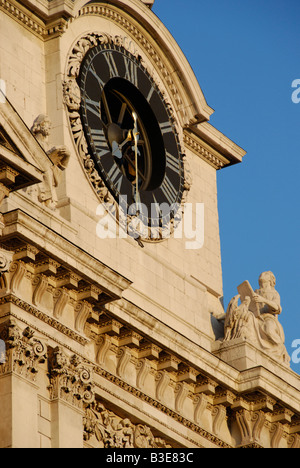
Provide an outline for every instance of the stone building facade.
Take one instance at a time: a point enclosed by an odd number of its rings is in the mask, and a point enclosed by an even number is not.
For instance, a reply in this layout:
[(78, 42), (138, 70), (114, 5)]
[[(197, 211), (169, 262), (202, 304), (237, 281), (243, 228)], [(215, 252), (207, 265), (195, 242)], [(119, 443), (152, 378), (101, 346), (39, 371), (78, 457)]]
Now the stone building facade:
[[(216, 171), (242, 161), (245, 152), (209, 123), (211, 110), (182, 51), (151, 9), (154, 2), (142, 0), (76, 1), (0, 0), (0, 157), (1, 228), (0, 329), (0, 446), (18, 448), (171, 448), (300, 447), (300, 377), (290, 369), (278, 316), (281, 310), (273, 276), (261, 276), (260, 289), (254, 292), (248, 283), (240, 286), (225, 315), (222, 303), (222, 277), (217, 200)], [(172, 211), (165, 213), (158, 202), (145, 223), (139, 210), (123, 213), (119, 199), (123, 189), (136, 202), (154, 197), (173, 205)], [(125, 131), (120, 122), (127, 120), (130, 124)], [(130, 170), (130, 153), (136, 156)]]

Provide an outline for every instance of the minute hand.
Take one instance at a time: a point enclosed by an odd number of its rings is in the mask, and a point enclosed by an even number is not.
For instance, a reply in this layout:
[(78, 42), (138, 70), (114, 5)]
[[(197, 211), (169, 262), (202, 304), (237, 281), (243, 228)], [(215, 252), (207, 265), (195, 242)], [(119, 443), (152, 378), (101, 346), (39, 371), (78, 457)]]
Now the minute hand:
[(135, 155), (135, 162), (136, 180), (136, 184), (135, 182), (136, 190), (136, 197), (137, 211), (139, 211), (139, 190), (138, 185), (139, 181), (138, 172), (138, 148), (139, 134), (137, 124), (137, 119), (138, 119), (137, 115), (134, 111), (132, 114), (134, 121), (134, 127), (132, 132), (134, 139), (135, 145), (134, 143)]

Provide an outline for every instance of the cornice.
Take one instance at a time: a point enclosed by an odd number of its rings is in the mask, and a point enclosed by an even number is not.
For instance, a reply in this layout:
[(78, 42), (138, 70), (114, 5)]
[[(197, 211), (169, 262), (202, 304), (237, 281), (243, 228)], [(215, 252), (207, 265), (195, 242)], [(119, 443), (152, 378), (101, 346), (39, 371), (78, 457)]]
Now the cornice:
[[(89, 278), (89, 282), (99, 286), (102, 291), (107, 291), (113, 300), (121, 298), (124, 290), (131, 286), (131, 281), (114, 271), (92, 256), (75, 245), (66, 238), (40, 222), (21, 210), (14, 210), (4, 215), (5, 223), (5, 229), (3, 230), (2, 243), (8, 242), (12, 239), (15, 239), (23, 244), (24, 242), (37, 246), (40, 251), (54, 259), (83, 278)], [(47, 220), (47, 215), (44, 210), (44, 221), (51, 225), (51, 219)]]
[[(0, 298), (0, 306), (7, 304), (12, 304), (20, 308), (40, 320), (44, 323), (49, 325), (60, 332), (64, 335), (68, 337), (82, 345), (86, 345), (89, 341), (89, 339), (82, 335), (76, 332), (59, 321), (50, 316), (23, 300), (12, 294), (5, 296)], [(19, 319), (18, 315), (14, 314), (10, 312), (7, 316), (14, 317)], [(45, 335), (44, 331), (39, 330), (39, 332)], [(31, 322), (24, 322), (29, 325)], [(50, 338), (50, 334), (48, 334), (47, 338)], [(1, 319), (2, 319), (6, 316), (2, 316)]]
[[(194, 422), (186, 418), (166, 405), (144, 393), (135, 387), (132, 386), (107, 371), (98, 366), (94, 370), (96, 375), (110, 382), (120, 389), (121, 389), (135, 397), (144, 403), (146, 403), (185, 427), (203, 438), (219, 448), (232, 448), (232, 446), (225, 442), (217, 436), (212, 434)], [(116, 393), (108, 389), (106, 385), (101, 385), (100, 381), (95, 383), (97, 387), (101, 388), (102, 392), (109, 393), (114, 397)], [(124, 397), (123, 401), (128, 403), (128, 399)], [(193, 440), (193, 443), (200, 446), (200, 444)], [(165, 423), (161, 420), (159, 420), (160, 425)], [(122, 399), (118, 393), (118, 400)], [(172, 428), (172, 431), (176, 432), (176, 428)], [(154, 420), (153, 415), (150, 415), (151, 419)], [(138, 408), (139, 412), (140, 408)]]
[(213, 167), (217, 170), (221, 169), (226, 166), (230, 164), (230, 160), (226, 158), (203, 142), (202, 140), (188, 130), (185, 130), (183, 140), (186, 147), (188, 148)]
[(63, 34), (67, 26), (67, 19), (59, 15), (58, 17), (49, 17), (45, 20), (43, 17), (38, 15), (38, 10), (33, 9), (30, 3), (31, 10), (27, 8), (19, 2), (15, 0), (0, 0), (0, 9), (27, 29), (40, 39), (45, 40)]
[(246, 154), (246, 151), (231, 140), (222, 133), (208, 122), (204, 122), (199, 124), (189, 126), (186, 130), (193, 139), (199, 142), (204, 142), (208, 147), (212, 148), (219, 156), (224, 162), (228, 162), (224, 166), (234, 164), (242, 162), (243, 158)]

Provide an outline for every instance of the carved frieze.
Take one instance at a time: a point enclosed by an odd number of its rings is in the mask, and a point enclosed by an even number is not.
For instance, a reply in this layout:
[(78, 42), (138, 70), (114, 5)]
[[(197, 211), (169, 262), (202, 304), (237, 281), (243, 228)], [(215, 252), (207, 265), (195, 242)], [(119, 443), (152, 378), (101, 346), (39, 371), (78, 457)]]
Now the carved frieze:
[(154, 436), (149, 426), (141, 424), (133, 424), (129, 418), (123, 419), (107, 409), (103, 404), (98, 401), (86, 408), (84, 420), (84, 431), (85, 440), (90, 440), (93, 436), (97, 442), (96, 447), (101, 448), (151, 448), (172, 448), (163, 438)]

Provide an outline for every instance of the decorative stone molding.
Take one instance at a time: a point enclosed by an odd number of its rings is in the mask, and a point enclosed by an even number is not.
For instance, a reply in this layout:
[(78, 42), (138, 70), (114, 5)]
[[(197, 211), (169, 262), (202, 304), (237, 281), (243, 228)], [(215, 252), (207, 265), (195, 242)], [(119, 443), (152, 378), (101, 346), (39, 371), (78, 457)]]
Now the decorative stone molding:
[(49, 372), (50, 386), (49, 384), (50, 397), (52, 400), (57, 399), (61, 399), (69, 403), (78, 408), (82, 409), (84, 405), (91, 404), (94, 400), (94, 394), (93, 375), (91, 366), (84, 362), (78, 357), (76, 355), (68, 356), (61, 347), (56, 347), (55, 349), (51, 350), (49, 358)]
[(96, 447), (101, 448), (113, 449), (136, 448), (172, 448), (163, 438), (154, 436), (150, 428), (145, 425), (132, 423), (128, 418), (123, 419), (107, 409), (102, 403), (96, 401), (85, 409), (84, 423), (84, 440), (89, 441), (94, 437), (97, 442)]
[(153, 398), (125, 382), (121, 379), (113, 375), (99, 367), (95, 367), (95, 373), (106, 379), (110, 382), (121, 388), (126, 391), (135, 396), (142, 402), (144, 402), (160, 411), (164, 414), (173, 419), (187, 428), (219, 447), (226, 448), (230, 448), (233, 447), (208, 431), (204, 429), (198, 424), (192, 421), (175, 411), (171, 409), (167, 403), (160, 402), (157, 398)]
[(12, 304), (21, 309), (25, 311), (29, 314), (47, 324), (67, 337), (71, 338), (74, 341), (82, 345), (86, 345), (89, 340), (69, 327), (63, 324), (59, 321), (50, 316), (23, 300), (18, 298), (14, 294), (10, 294), (0, 298), (0, 306), (6, 304)]
[(207, 162), (217, 170), (222, 169), (225, 165), (229, 163), (229, 161), (217, 154), (217, 152), (211, 149), (208, 149), (205, 144), (198, 139), (190, 133), (184, 130), (183, 140), (186, 147), (191, 149), (194, 152), (200, 157)]
[(45, 40), (58, 36), (62, 35), (65, 31), (67, 27), (68, 22), (63, 18), (58, 18), (58, 19), (46, 22), (36, 16), (24, 6), (18, 2), (13, 0), (0, 0), (0, 8), (6, 13), (24, 26), (24, 27), (37, 36)]
[[(16, 240), (15, 246), (13, 240), (9, 240), (9, 245), (12, 251), (0, 249), (0, 276), (3, 272), (0, 284), (1, 295), (0, 304), (14, 304), (50, 325), (70, 337), (83, 344), (88, 343), (88, 338), (84, 336), (86, 332), (90, 333), (95, 324), (99, 324), (99, 319), (102, 314), (101, 309), (106, 303), (116, 299), (115, 293), (108, 291), (101, 285), (95, 284), (80, 276), (29, 244), (22, 244)], [(119, 338), (118, 345), (139, 346), (140, 335), (130, 330), (126, 330), (120, 325), (123, 331)], [(75, 323), (70, 326), (70, 319)]]
[(11, 319), (5, 324), (0, 333), (0, 337), (4, 342), (6, 346), (6, 355), (4, 363), (0, 365), (0, 373), (5, 374), (12, 372), (31, 381), (35, 381), (38, 372), (39, 364), (45, 363), (47, 356), (46, 352), (47, 352), (46, 346), (40, 339), (35, 337), (35, 332), (30, 327), (26, 327), (22, 332), (14, 319)]

